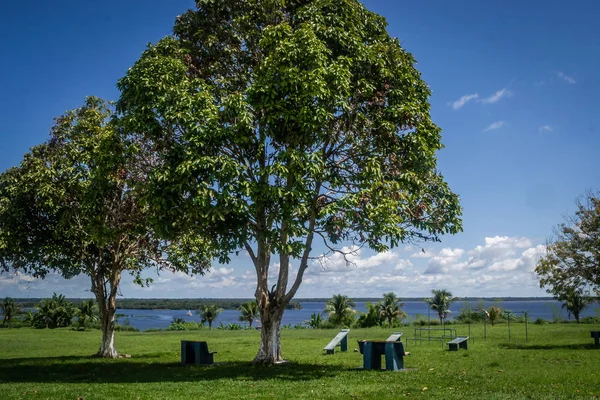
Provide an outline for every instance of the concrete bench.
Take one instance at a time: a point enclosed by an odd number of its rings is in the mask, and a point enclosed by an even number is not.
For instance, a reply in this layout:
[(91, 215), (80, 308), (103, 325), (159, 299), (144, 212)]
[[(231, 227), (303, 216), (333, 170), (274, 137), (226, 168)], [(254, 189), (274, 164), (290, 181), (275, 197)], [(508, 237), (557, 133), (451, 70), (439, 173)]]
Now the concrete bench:
[(458, 351), (460, 347), (466, 350), (468, 349), (468, 341), (469, 337), (457, 337), (451, 341), (447, 342), (450, 351)]
[(334, 354), (336, 346), (340, 345), (340, 351), (348, 351), (348, 340), (347, 336), (350, 329), (342, 329), (324, 348), (328, 354)]
[(595, 345), (598, 346), (600, 345), (600, 331), (591, 331), (591, 337), (594, 338)]
[(203, 341), (191, 341), (181, 340), (181, 364), (211, 365), (214, 361), (212, 356), (217, 352), (209, 352), (208, 349), (207, 342)]
[(385, 340), (389, 342), (394, 341), (400, 341), (403, 334), (402, 332), (394, 332)]

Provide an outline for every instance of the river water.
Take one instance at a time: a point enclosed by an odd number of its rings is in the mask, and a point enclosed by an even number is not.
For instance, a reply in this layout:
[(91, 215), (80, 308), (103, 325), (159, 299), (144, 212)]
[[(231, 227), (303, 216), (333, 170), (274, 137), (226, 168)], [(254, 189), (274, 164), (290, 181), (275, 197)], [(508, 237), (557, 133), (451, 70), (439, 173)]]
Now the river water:
[[(200, 318), (196, 311), (192, 310), (193, 316), (186, 315), (188, 310), (152, 310), (130, 309), (119, 309), (116, 313), (121, 314), (118, 319), (119, 324), (130, 325), (140, 330), (154, 329), (156, 328), (163, 329), (168, 327), (174, 318), (181, 318), (187, 321), (194, 321), (199, 322)], [(566, 310), (561, 308), (561, 303), (553, 300), (511, 301), (506, 300), (501, 302), (488, 301), (484, 306), (497, 305), (503, 309), (513, 311), (517, 316), (526, 311), (530, 319), (534, 321), (539, 318), (551, 321), (556, 318), (568, 319)], [(294, 326), (310, 319), (312, 313), (322, 313), (323, 320), (327, 318), (324, 302), (300, 302), (304, 308), (300, 310), (286, 310), (283, 316), (282, 324)], [(408, 314), (409, 318), (414, 318), (418, 314), (427, 318), (436, 319), (437, 315), (434, 309), (430, 311), (426, 303), (419, 301), (405, 301), (402, 309)], [(223, 310), (213, 324), (213, 328), (220, 324), (239, 323), (240, 312), (236, 310)], [(450, 308), (449, 318), (457, 316), (466, 303), (470, 303), (472, 310), (482, 307), (482, 301), (467, 302), (457, 301)], [(593, 303), (588, 306), (581, 315), (582, 317), (600, 315), (598, 304)], [(366, 312), (366, 302), (356, 302), (355, 310)]]

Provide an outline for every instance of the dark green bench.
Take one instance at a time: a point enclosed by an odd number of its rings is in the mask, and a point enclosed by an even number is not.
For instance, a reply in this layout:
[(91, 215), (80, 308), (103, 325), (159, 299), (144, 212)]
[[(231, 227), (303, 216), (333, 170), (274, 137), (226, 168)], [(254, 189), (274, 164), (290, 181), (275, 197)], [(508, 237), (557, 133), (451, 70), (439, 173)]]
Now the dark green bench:
[(450, 351), (458, 351), (460, 347), (466, 350), (468, 349), (468, 341), (469, 337), (459, 337), (461, 336), (457, 337), (451, 341), (447, 342)]
[(340, 345), (340, 351), (348, 351), (348, 340), (347, 336), (350, 329), (343, 329), (323, 348), (326, 350), (327, 354), (334, 354), (336, 345)]
[(214, 363), (213, 356), (216, 352), (209, 352), (207, 342), (203, 341), (191, 341), (181, 340), (181, 364), (184, 365), (188, 364), (205, 365), (210, 365)]
[(600, 345), (600, 331), (591, 331), (591, 337), (594, 338), (595, 345), (598, 346)]

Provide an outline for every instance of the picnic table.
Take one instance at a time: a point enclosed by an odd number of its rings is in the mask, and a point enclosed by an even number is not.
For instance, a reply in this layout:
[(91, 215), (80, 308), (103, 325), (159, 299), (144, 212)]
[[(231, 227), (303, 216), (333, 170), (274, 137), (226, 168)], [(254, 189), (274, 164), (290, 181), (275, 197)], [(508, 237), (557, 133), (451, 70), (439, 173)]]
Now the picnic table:
[(403, 357), (410, 353), (405, 353), (403, 343), (399, 341), (371, 340), (362, 340), (358, 341), (360, 352), (363, 356), (363, 368), (367, 370), (381, 370), (382, 364), (381, 357), (385, 355), (385, 369), (389, 371), (395, 371), (404, 369), (404, 364)]

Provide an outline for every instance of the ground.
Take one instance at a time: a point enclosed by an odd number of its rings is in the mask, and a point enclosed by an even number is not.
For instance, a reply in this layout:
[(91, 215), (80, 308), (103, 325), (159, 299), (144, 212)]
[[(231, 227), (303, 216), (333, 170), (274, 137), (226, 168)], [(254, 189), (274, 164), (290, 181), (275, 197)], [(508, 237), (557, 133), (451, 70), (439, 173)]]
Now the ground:
[[(282, 352), (289, 363), (269, 368), (255, 367), (249, 364), (258, 349), (259, 332), (255, 330), (237, 331), (213, 330), (141, 333), (116, 332), (116, 342), (118, 351), (133, 355), (130, 359), (105, 360), (91, 357), (100, 345), (100, 331), (79, 332), (68, 330), (0, 329), (0, 391), (2, 399), (178, 399), (395, 399), (399, 398), (500, 399), (600, 398), (599, 348), (594, 347), (589, 330), (600, 330), (600, 326), (567, 324), (528, 325), (528, 343), (525, 342), (525, 325), (512, 323), (510, 344), (506, 324), (488, 327), (485, 341), (482, 324), (472, 325), (469, 349), (450, 353), (440, 341), (420, 345), (409, 342), (406, 347), (412, 354), (405, 359), (406, 372), (380, 372), (359, 370), (363, 357), (355, 350), (359, 339), (385, 339), (393, 330), (380, 328), (351, 330), (349, 334), (349, 352), (324, 355), (323, 347), (337, 334), (336, 330), (282, 330)], [(217, 364), (210, 367), (180, 366), (180, 343), (182, 339), (207, 341)], [(404, 332), (403, 339), (414, 336), (414, 326), (397, 329)], [(467, 325), (453, 325), (459, 335), (469, 334)]]

